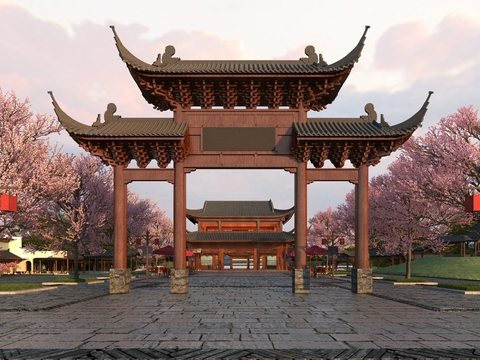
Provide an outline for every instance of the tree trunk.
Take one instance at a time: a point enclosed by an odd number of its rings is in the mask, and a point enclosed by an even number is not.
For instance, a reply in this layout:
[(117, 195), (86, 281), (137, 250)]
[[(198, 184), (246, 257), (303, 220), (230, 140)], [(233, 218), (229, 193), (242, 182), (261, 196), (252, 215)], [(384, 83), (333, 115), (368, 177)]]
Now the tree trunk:
[(406, 271), (406, 279), (410, 279), (411, 277), (411, 269), (412, 251), (412, 246), (410, 243), (407, 254)]
[(73, 246), (74, 264), (74, 279), (77, 283), (79, 280), (79, 268), (78, 244), (77, 242), (73, 242)]

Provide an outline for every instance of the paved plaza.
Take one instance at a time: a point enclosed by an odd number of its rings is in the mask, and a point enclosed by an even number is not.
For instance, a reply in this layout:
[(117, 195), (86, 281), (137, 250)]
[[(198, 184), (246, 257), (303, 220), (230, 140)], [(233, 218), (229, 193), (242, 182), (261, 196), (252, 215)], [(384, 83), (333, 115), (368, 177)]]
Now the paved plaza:
[[(327, 276), (311, 280), (311, 294), (292, 294), (291, 289), (291, 274), (284, 272), (267, 271), (259, 272), (226, 271), (222, 272), (201, 272), (189, 277), (189, 294), (170, 294), (168, 278), (151, 276), (147, 282), (144, 277), (132, 281), (131, 293), (110, 295), (108, 283), (91, 285), (61, 286), (53, 290), (17, 295), (0, 295), (0, 358), (189, 358), (455, 358), (480, 358), (480, 296), (438, 290), (427, 286), (396, 286), (383, 281), (374, 280), (374, 294), (352, 294), (348, 279), (338, 277), (334, 280)], [(34, 276), (3, 276), (0, 282), (17, 281), (22, 278), (30, 279)]]

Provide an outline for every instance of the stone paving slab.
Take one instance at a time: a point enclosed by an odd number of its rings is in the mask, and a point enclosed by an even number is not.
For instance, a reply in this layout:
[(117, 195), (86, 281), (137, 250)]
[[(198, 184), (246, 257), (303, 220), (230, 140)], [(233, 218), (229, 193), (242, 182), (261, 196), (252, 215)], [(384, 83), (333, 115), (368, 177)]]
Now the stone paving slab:
[(397, 287), (375, 281), (373, 295), (351, 293), (348, 280), (327, 278), (311, 279), (311, 294), (293, 294), (291, 290), (291, 278), (289, 274), (280, 272), (223, 273), (207, 272), (190, 276), (189, 294), (170, 294), (169, 279), (155, 277), (132, 282), (131, 292), (127, 294), (109, 295), (108, 283), (73, 287), (60, 287), (54, 291), (17, 295), (1, 295), (0, 300), (0, 359), (37, 358), (78, 358), (93, 359), (120, 358), (277, 358), (281, 359), (312, 358), (480, 358), (480, 315), (478, 297), (452, 293), (431, 291), (424, 287)]

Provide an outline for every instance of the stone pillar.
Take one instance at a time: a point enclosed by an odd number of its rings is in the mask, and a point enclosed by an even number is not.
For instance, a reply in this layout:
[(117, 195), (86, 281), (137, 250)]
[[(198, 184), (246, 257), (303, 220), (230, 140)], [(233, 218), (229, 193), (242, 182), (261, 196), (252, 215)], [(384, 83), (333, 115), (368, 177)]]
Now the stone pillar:
[(171, 293), (174, 294), (183, 294), (188, 293), (188, 269), (172, 269), (171, 272)]
[(130, 286), (131, 274), (130, 269), (110, 269), (110, 294), (119, 294), (126, 293), (130, 292)]
[(124, 167), (121, 165), (114, 165), (114, 245), (113, 268), (110, 272), (110, 293), (114, 294), (121, 293), (128, 293), (130, 290), (130, 271), (127, 267), (127, 214), (126, 210), (127, 206), (127, 186), (124, 180)]
[(300, 269), (296, 268), (292, 270), (292, 287), (293, 293), (302, 294), (306, 294), (310, 293), (310, 270), (306, 268)]
[(356, 202), (355, 206), (356, 212), (356, 228), (355, 249), (356, 255), (356, 268), (352, 273), (352, 292), (359, 293), (372, 293), (372, 273), (369, 262), (369, 251), (368, 244), (369, 240), (368, 221), (368, 165), (361, 165), (359, 168), (358, 179), (358, 183), (356, 187)]
[[(297, 171), (295, 175), (295, 271), (293, 273), (293, 293), (309, 293), (310, 283), (309, 279), (310, 275), (309, 269), (307, 269), (307, 258), (306, 254), (307, 246), (307, 168), (307, 162), (302, 162), (298, 164)], [(295, 282), (300, 281), (299, 284)]]
[(188, 272), (186, 258), (186, 175), (183, 162), (177, 161), (174, 166), (174, 270), (171, 274), (171, 293), (188, 293)]
[(355, 293), (363, 294), (367, 294), (372, 293), (373, 289), (372, 280), (372, 269), (352, 269), (352, 279), (351, 277), (352, 284), (351, 291)]

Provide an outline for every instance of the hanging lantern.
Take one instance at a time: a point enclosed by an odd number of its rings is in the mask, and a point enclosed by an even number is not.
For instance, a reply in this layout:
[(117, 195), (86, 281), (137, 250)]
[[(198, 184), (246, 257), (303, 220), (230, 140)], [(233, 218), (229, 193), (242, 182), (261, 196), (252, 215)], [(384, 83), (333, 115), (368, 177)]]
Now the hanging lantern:
[(345, 241), (342, 237), (339, 241), (340, 245), (344, 245)]
[(327, 239), (326, 238), (322, 238), (322, 245), (327, 245)]
[(0, 194), (0, 210), (3, 211), (13, 212), (17, 212), (17, 200), (16, 196), (6, 194), (2, 194), (1, 196)]
[(480, 211), (480, 194), (473, 194), (475, 195), (467, 196), (465, 198), (465, 211), (467, 212), (471, 212)]
[(157, 245), (159, 245), (159, 239), (157, 238), (154, 239), (154, 244)]
[(137, 238), (136, 241), (136, 245), (139, 246), (141, 245), (142, 241), (142, 239), (141, 238)]

